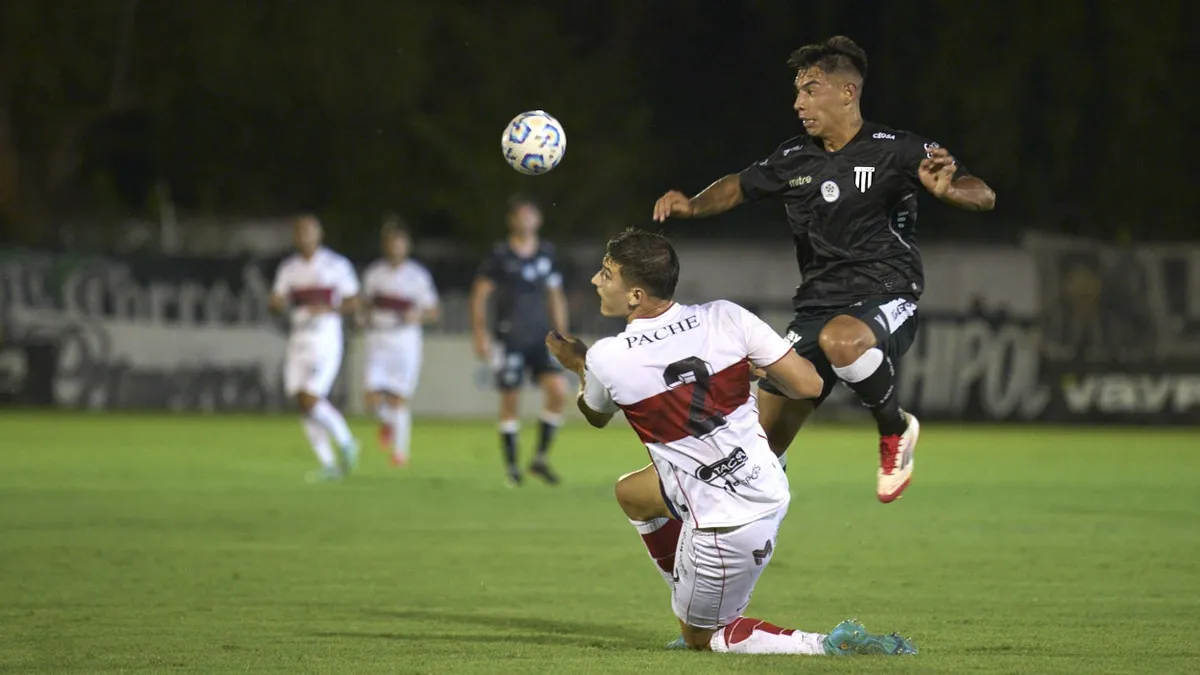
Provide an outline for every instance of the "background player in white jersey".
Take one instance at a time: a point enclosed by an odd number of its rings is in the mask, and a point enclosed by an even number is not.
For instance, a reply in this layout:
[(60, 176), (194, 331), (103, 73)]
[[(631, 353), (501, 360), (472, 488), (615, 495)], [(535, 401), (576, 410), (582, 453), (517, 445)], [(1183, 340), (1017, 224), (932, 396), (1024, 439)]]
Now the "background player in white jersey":
[(438, 294), (431, 276), (424, 266), (409, 257), (412, 237), (398, 218), (391, 217), (385, 223), (381, 234), (383, 258), (371, 264), (363, 276), (363, 290), (366, 297), (364, 317), (367, 328), (365, 370), (364, 375), (368, 407), (374, 411), (381, 423), (380, 443), (391, 452), (392, 465), (402, 466), (408, 463), (411, 434), (411, 413), (409, 403), (417, 387), (422, 360), (422, 325), (439, 320)]
[(747, 310), (726, 300), (690, 307), (672, 301), (679, 274), (678, 256), (663, 236), (631, 229), (609, 242), (601, 269), (594, 277), (603, 315), (627, 318), (626, 331), (598, 342), (590, 350), (579, 341), (552, 333), (545, 339), (555, 358), (582, 378), (577, 406), (593, 426), (602, 427), (620, 410), (648, 449), (653, 463), (643, 471), (656, 471), (670, 513), (664, 508), (660, 523), (634, 523), (645, 536), (677, 517), (673, 564), (662, 571), (672, 587), (672, 604), (686, 644), (691, 649), (741, 653), (840, 654), (861, 653), (894, 654), (915, 653), (913, 645), (899, 636), (870, 635), (855, 621), (842, 622), (829, 634), (799, 632), (742, 616), (755, 585), (777, 547), (777, 533), (790, 501), (788, 480), (759, 423), (757, 407), (750, 388), (750, 367), (759, 368), (790, 398), (816, 397), (824, 386), (812, 363), (796, 354), (789, 343)]
[[(342, 414), (326, 399), (340, 368), (343, 354), (343, 313), (352, 313), (356, 306), (359, 284), (354, 268), (346, 258), (321, 245), (322, 229), (317, 217), (305, 214), (294, 221), (294, 235), (297, 252), (284, 260), (277, 271), (270, 302), (274, 311), (289, 311), (290, 330), (284, 376), (285, 392), (290, 397), (294, 397), (304, 414), (303, 423), (305, 432), (321, 464), (321, 470), (309, 476), (314, 479), (327, 480), (342, 478), (357, 462), (358, 448)], [(337, 454), (330, 443), (331, 436), (337, 447)]]

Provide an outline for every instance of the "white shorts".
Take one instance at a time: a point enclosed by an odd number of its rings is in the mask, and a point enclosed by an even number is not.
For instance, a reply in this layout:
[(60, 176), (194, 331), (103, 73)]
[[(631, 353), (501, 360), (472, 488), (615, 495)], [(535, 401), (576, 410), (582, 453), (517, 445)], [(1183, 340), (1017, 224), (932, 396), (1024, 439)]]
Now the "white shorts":
[(749, 603), (756, 582), (770, 560), (776, 547), (778, 529), (787, 511), (786, 505), (778, 511), (748, 524), (731, 528), (696, 529), (685, 522), (682, 528), (675, 562), (672, 605), (675, 615), (686, 624), (695, 628), (715, 630), (731, 623), (742, 615)]
[(325, 398), (330, 392), (341, 366), (343, 347), (339, 335), (337, 340), (315, 338), (306, 336), (295, 338), (289, 341), (284, 376), (284, 387), (286, 395), (290, 398), (302, 393)]
[(420, 333), (401, 332), (394, 334), (383, 333), (368, 335), (366, 342), (366, 356), (364, 366), (364, 383), (367, 392), (387, 392), (407, 399), (411, 399), (418, 385), (422, 359), (422, 343)]

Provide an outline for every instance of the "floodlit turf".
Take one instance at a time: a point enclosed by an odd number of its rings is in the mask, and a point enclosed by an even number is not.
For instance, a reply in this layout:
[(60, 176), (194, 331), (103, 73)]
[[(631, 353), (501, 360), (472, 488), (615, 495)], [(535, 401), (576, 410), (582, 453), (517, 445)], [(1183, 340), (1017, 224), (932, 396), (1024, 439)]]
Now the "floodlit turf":
[(415, 463), (407, 470), (390, 470), (373, 446), (373, 427), (356, 425), (367, 451), (362, 474), (341, 485), (306, 485), (301, 478), (313, 462), (294, 419), (0, 413), (0, 672), (360, 673), (702, 673), (715, 672), (1064, 673), (1197, 672), (1200, 648), (1200, 431), (924, 427), (914, 483), (903, 500), (887, 507), (874, 501), (873, 433), (867, 428), (817, 426), (804, 431), (790, 458), (794, 497), (775, 560), (764, 576), (749, 613), (788, 626), (822, 631), (853, 615), (875, 630), (897, 630), (916, 639), (922, 654), (907, 658), (748, 657), (663, 651), (675, 633), (666, 588), (610, 495), (615, 476), (645, 464), (646, 454), (623, 424), (602, 433), (576, 426), (565, 430), (553, 455), (566, 484), (505, 489), (491, 424), (417, 423)]

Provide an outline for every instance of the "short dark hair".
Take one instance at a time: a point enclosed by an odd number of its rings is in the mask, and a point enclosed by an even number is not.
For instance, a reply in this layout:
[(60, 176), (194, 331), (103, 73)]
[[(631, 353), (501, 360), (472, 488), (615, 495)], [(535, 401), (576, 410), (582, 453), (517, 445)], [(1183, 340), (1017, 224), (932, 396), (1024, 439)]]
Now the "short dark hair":
[(540, 206), (531, 196), (522, 193), (518, 193), (509, 197), (507, 201), (507, 206), (506, 215), (511, 215), (523, 206), (530, 206), (540, 211)]
[(411, 240), (411, 232), (405, 221), (397, 214), (393, 213), (389, 213), (384, 215), (381, 233), (387, 236), (402, 236)]
[(844, 36), (834, 36), (820, 43), (806, 45), (792, 52), (787, 63), (789, 67), (799, 70), (804, 70), (814, 67), (819, 67), (827, 73), (852, 71), (865, 81), (867, 75), (868, 63), (866, 52), (849, 38)]
[(606, 248), (606, 256), (620, 267), (620, 273), (627, 286), (641, 287), (653, 297), (664, 300), (673, 299), (678, 280), (680, 267), (677, 254), (669, 240), (663, 234), (630, 228), (608, 241)]

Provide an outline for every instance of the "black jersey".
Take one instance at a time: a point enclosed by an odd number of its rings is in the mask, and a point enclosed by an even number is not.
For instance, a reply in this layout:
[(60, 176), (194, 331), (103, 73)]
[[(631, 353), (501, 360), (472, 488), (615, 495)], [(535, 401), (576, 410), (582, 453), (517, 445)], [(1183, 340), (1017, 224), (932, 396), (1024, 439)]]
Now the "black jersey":
[[(792, 300), (797, 313), (820, 312), (829, 308), (844, 307), (869, 298), (906, 297), (917, 301), (924, 288), (923, 266), (916, 242), (917, 195), (923, 189), (918, 176), (918, 165), (937, 144), (909, 132), (891, 129), (866, 121), (848, 145), (836, 152), (827, 152), (821, 141), (803, 134), (784, 143), (767, 158), (743, 170), (739, 176), (742, 193), (751, 200), (773, 197), (782, 198), (793, 237), (801, 281)], [(961, 164), (956, 175), (966, 175)]]
[(499, 242), (480, 266), (478, 275), (490, 279), (496, 285), (495, 302), (491, 315), (493, 334), (501, 341), (512, 345), (541, 344), (551, 329), (548, 293), (549, 288), (562, 287), (562, 277), (555, 260), (554, 246), (546, 242), (540, 242), (537, 250), (528, 258), (519, 256), (507, 242)]

